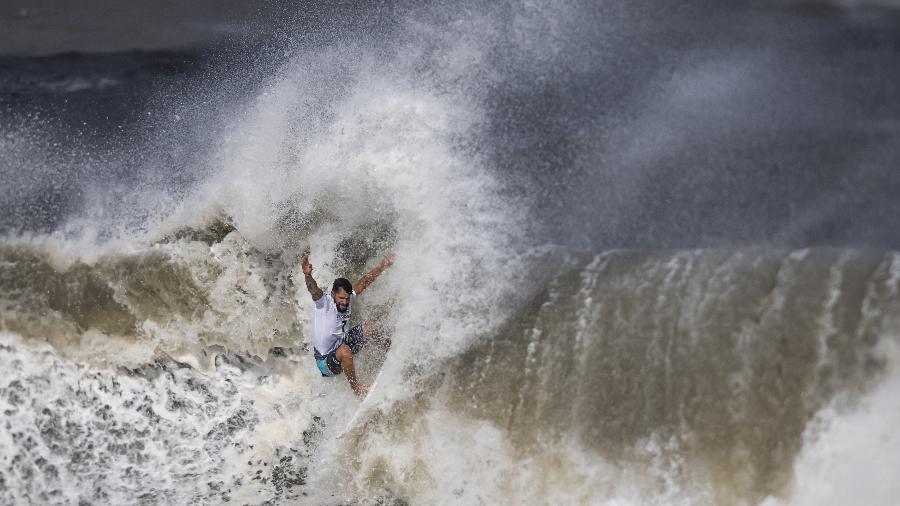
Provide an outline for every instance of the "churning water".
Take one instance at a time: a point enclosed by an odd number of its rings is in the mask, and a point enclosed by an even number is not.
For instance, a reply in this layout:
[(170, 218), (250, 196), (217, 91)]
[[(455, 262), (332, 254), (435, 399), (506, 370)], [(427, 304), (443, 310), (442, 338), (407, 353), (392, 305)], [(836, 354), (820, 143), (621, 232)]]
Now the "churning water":
[[(0, 266), (0, 503), (9, 504), (892, 504), (900, 494), (895, 476), (900, 469), (900, 256), (890, 250), (898, 235), (879, 224), (892, 222), (897, 175), (884, 162), (896, 151), (897, 111), (853, 109), (891, 94), (877, 75), (833, 81), (836, 112), (807, 102), (781, 116), (764, 107), (810, 100), (803, 89), (775, 93), (786, 81), (760, 77), (754, 66), (770, 57), (789, 76), (813, 75), (812, 89), (845, 66), (871, 70), (893, 55), (887, 13), (795, 12), (714, 12), (714, 19), (751, 19), (763, 27), (740, 34), (682, 34), (701, 20), (702, 2), (656, 20), (640, 7), (518, 5), (376, 11), (269, 50), (236, 75), (220, 69), (200, 85), (176, 80), (132, 116), (117, 109), (113, 126), (91, 111), (92, 130), (44, 120), (62, 95), (85, 103), (121, 85), (121, 57), (82, 65), (55, 59), (65, 75), (47, 73), (31, 59), (9, 61), (6, 81), (0, 154), (4, 216)], [(398, 260), (358, 301), (353, 317), (377, 319), (392, 339), (389, 349), (367, 348), (357, 360), (364, 382), (383, 371), (370, 405), (349, 434), (336, 439), (360, 405), (343, 378), (321, 378), (308, 340), (313, 307), (301, 278), (299, 257), (309, 251), (319, 285), (364, 273), (391, 249)], [(799, 55), (842, 30), (873, 34), (821, 69)], [(769, 39), (771, 52), (746, 49), (747, 39), (793, 21), (795, 32)], [(740, 62), (697, 49), (705, 41), (740, 52)], [(36, 104), (20, 97), (40, 88)]]

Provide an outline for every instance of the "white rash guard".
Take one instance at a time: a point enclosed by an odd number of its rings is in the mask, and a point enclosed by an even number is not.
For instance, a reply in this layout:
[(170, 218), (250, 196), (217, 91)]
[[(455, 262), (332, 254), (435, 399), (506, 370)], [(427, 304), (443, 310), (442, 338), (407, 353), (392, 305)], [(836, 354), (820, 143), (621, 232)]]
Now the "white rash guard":
[(313, 337), (312, 342), (316, 352), (323, 356), (327, 355), (338, 348), (347, 332), (352, 309), (352, 305), (356, 297), (356, 292), (352, 291), (350, 295), (350, 301), (346, 312), (342, 313), (337, 310), (336, 304), (330, 293), (324, 294), (319, 300), (315, 301), (315, 309), (313, 327)]

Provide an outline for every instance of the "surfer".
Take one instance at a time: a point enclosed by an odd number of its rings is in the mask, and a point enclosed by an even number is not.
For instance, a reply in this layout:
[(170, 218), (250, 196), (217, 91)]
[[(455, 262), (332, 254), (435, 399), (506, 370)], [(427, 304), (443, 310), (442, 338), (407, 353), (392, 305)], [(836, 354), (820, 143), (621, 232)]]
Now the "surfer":
[(347, 325), (351, 315), (351, 306), (357, 295), (363, 292), (382, 272), (393, 264), (395, 253), (389, 252), (379, 265), (363, 276), (354, 285), (344, 278), (335, 278), (330, 295), (326, 294), (318, 286), (312, 275), (313, 268), (306, 254), (302, 259), (302, 272), (304, 273), (306, 286), (315, 304), (313, 331), (313, 339), (314, 355), (318, 369), (324, 377), (334, 377), (344, 372), (353, 391), (359, 396), (365, 396), (369, 388), (358, 381), (353, 362), (353, 356), (358, 352), (365, 341), (374, 334), (374, 322), (367, 321), (348, 330)]

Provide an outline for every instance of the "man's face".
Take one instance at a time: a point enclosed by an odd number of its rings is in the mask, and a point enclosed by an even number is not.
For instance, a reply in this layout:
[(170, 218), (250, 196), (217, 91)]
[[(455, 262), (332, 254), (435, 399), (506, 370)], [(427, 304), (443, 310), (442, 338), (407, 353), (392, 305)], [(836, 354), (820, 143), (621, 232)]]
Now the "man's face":
[(350, 301), (350, 294), (343, 289), (339, 289), (331, 292), (332, 297), (335, 302), (338, 312), (346, 312), (349, 307)]

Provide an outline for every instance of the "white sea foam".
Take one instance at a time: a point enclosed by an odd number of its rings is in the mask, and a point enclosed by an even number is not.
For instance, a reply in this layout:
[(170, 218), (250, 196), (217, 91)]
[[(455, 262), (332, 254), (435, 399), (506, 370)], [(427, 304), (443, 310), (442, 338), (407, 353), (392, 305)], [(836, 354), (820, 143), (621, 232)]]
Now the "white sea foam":
[(789, 505), (798, 506), (814, 505), (819, 506), (858, 504), (877, 506), (895, 505), (900, 494), (900, 483), (896, 478), (900, 463), (900, 403), (900, 342), (896, 339), (883, 339), (880, 344), (881, 355), (886, 361), (886, 373), (874, 389), (860, 401), (848, 404), (845, 399), (838, 399), (818, 413), (804, 434), (804, 446), (794, 465), (794, 482), (788, 499), (767, 499), (765, 506)]
[(275, 497), (275, 490), (254, 476), (256, 470), (269, 479), (274, 466), (287, 467), (281, 459), (289, 445), (303, 450), (303, 432), (311, 428), (310, 410), (322, 405), (310, 395), (311, 371), (290, 363), (277, 375), (269, 378), (223, 365), (210, 376), (188, 368), (151, 368), (131, 374), (61, 360), (49, 346), (30, 344), (12, 333), (0, 333), (0, 362), (4, 371), (0, 400), (4, 413), (4, 430), (0, 432), (0, 463), (3, 469), (0, 503), (70, 504), (84, 501), (131, 504), (142, 500), (177, 503), (219, 501), (226, 497)]

